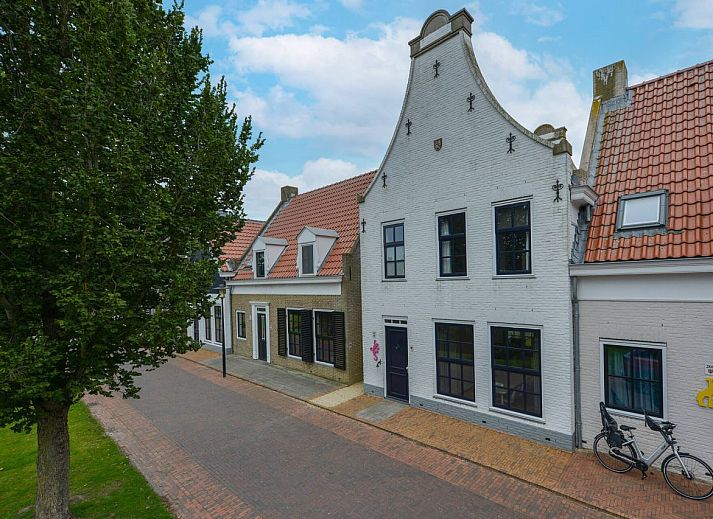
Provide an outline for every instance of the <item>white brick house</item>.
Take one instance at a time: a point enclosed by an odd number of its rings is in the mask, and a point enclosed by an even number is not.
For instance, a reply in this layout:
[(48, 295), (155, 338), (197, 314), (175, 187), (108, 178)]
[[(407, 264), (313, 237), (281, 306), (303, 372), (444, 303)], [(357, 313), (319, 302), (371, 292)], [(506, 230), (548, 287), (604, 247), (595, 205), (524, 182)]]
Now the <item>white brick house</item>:
[(419, 36), (411, 42), (411, 67), (402, 112), (386, 155), (360, 206), (363, 229), (361, 236), (365, 392), (400, 399), (421, 407), (568, 449), (573, 447), (572, 313), (568, 267), (576, 210), (570, 206), (568, 189), (573, 167), (565, 130), (543, 125), (533, 134), (511, 118), (491, 94), (479, 69), (471, 43), (471, 17), (465, 9), (453, 14), (438, 10), (427, 19)]
[(713, 60), (629, 87), (623, 60), (594, 71), (594, 87), (592, 109), (581, 163), (582, 173), (599, 197), (589, 224), (580, 227), (586, 236), (572, 270), (579, 321), (575, 351), (579, 354), (581, 397), (582, 446), (591, 448), (593, 438), (601, 429), (598, 405), (602, 400), (620, 423), (638, 427), (636, 435), (643, 450), (649, 454), (661, 441), (660, 435), (644, 427), (643, 413), (678, 424), (674, 434), (684, 450), (713, 463), (713, 126), (710, 122), (713, 111)]

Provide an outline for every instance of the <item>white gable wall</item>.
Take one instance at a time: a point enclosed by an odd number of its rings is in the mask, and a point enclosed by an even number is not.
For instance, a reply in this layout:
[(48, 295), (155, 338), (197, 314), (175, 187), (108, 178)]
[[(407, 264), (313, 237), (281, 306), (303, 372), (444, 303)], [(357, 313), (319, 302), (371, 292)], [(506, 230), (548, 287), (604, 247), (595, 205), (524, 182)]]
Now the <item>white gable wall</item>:
[[(412, 405), (427, 407), (486, 425), (570, 449), (573, 426), (571, 346), (571, 310), (568, 265), (571, 230), (567, 187), (561, 191), (562, 202), (554, 202), (553, 184), (558, 181), (568, 186), (571, 160), (567, 154), (553, 155), (551, 147), (526, 135), (493, 104), (478, 86), (471, 56), (470, 39), (463, 31), (415, 58), (401, 120), (380, 172), (361, 206), (361, 215), (366, 221), (366, 232), (361, 234), (364, 359), (364, 380), (367, 391), (381, 395), (385, 386), (385, 360), (377, 367), (369, 350), (375, 338), (381, 345), (380, 359), (384, 359), (384, 316), (397, 316), (408, 319), (410, 396)], [(492, 410), (489, 323), (541, 327), (542, 345), (543, 420), (520, 418)], [(464, 320), (475, 325), (476, 406), (449, 403), (436, 397), (434, 320)], [(495, 280), (493, 216), (493, 203), (527, 197), (531, 202), (533, 276)], [(438, 279), (437, 212), (466, 209), (468, 279)], [(406, 265), (406, 280), (383, 281), (382, 222), (404, 220)], [(515, 136), (514, 153), (508, 154), (506, 138), (511, 131)], [(474, 111), (468, 112), (468, 93), (475, 94)], [(435, 152), (433, 140), (443, 138), (442, 150)], [(439, 78), (434, 78), (433, 62), (440, 61)], [(407, 135), (406, 120), (412, 120), (411, 135)], [(380, 174), (387, 173), (386, 189)]]

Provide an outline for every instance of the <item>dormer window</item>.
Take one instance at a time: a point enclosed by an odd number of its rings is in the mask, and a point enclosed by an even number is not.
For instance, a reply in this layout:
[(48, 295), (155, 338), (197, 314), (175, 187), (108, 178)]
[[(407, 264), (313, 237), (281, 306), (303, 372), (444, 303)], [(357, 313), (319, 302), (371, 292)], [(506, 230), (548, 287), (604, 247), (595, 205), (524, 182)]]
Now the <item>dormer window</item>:
[(265, 278), (265, 264), (264, 251), (255, 251), (255, 276), (259, 278)]
[(620, 197), (617, 215), (617, 230), (625, 230), (660, 227), (665, 226), (667, 215), (667, 192), (662, 190), (653, 192), (633, 194)]
[(318, 275), (322, 264), (332, 249), (339, 236), (336, 231), (328, 229), (323, 229), (309, 226), (305, 226), (297, 236), (298, 250), (296, 267), (300, 276), (313, 276)]
[(314, 244), (308, 244), (306, 245), (301, 245), (301, 271), (302, 275), (310, 275), (314, 274)]

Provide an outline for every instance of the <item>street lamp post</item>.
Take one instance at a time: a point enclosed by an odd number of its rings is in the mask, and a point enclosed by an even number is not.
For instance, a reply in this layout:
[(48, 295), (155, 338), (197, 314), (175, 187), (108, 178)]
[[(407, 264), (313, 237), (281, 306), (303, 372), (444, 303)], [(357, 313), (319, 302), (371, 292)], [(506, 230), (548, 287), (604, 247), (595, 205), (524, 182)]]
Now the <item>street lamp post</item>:
[(224, 323), (225, 323), (224, 300), (226, 292), (225, 283), (223, 281), (223, 286), (219, 288), (219, 298), (221, 301), (221, 317), (222, 315), (221, 324), (222, 328), (221, 335), (222, 357), (222, 375), (224, 379), (226, 376), (226, 356), (225, 333), (225, 328)]

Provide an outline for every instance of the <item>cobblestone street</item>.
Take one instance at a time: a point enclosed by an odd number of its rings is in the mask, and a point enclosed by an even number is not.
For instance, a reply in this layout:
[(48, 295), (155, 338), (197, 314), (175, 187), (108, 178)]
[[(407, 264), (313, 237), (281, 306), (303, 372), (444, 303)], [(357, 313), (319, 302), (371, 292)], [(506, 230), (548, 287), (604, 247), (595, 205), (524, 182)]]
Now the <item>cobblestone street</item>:
[(90, 397), (86, 399), (95, 415), (179, 517), (489, 517), (603, 517), (603, 513), (563, 496), (362, 423), (233, 377), (223, 380), (216, 371), (183, 359), (178, 359), (142, 377), (141, 399), (131, 401)]

